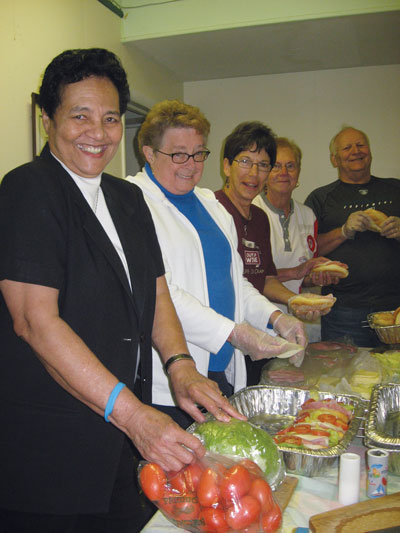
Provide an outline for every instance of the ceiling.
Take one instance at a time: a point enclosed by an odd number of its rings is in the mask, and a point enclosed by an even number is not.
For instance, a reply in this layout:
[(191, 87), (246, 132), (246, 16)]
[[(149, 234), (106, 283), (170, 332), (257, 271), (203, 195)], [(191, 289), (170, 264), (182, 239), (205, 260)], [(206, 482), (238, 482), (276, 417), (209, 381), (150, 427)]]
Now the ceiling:
[(130, 41), (125, 43), (129, 47), (135, 47), (158, 63), (164, 65), (182, 82), (260, 75), (378, 65), (400, 64), (400, 11), (380, 13), (346, 16), (236, 28)]

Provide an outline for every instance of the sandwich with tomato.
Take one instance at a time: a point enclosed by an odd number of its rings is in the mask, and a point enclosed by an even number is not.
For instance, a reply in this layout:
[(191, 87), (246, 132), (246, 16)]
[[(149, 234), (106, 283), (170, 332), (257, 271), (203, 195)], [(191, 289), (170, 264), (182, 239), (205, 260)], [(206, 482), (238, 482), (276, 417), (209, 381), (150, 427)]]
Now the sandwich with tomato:
[(318, 449), (331, 447), (337, 445), (344, 436), (349, 427), (353, 413), (352, 407), (341, 402), (331, 399), (317, 400), (309, 399), (302, 406), (296, 418), (292, 424), (277, 433), (274, 437), (276, 444), (287, 447), (313, 449)]

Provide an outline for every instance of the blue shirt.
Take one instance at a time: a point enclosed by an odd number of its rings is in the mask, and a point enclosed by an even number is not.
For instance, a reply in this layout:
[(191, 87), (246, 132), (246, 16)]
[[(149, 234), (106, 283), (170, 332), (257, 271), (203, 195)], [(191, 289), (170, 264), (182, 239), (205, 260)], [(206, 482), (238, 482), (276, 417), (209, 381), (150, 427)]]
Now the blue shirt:
[[(229, 243), (223, 233), (205, 208), (196, 196), (193, 190), (186, 194), (178, 195), (171, 193), (162, 186), (154, 176), (148, 163), (145, 164), (146, 171), (151, 179), (162, 191), (171, 203), (189, 220), (198, 233), (202, 247), (206, 271), (206, 276), (209, 299), (209, 306), (218, 313), (234, 321), (235, 301), (235, 294), (230, 272), (231, 262), (231, 251)], [(230, 343), (225, 342), (217, 354), (210, 354), (209, 371), (217, 372), (225, 370), (231, 360), (234, 348)]]

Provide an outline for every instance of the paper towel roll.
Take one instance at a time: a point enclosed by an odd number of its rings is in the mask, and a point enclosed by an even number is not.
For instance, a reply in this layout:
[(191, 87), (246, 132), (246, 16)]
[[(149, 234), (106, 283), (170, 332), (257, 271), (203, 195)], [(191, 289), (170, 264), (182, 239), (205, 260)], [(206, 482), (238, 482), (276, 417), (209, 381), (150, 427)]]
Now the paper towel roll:
[(360, 455), (353, 453), (343, 453), (340, 457), (339, 486), (338, 496), (339, 502), (345, 505), (353, 504), (358, 502), (360, 497)]

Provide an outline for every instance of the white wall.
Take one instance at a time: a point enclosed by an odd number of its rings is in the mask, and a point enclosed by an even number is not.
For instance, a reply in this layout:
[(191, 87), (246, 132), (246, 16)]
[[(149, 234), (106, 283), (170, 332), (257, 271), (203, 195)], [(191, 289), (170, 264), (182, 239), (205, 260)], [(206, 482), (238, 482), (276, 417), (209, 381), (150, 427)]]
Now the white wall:
[[(96, 0), (0, 0), (0, 66), (1, 76), (0, 91), (2, 130), (0, 149), (0, 180), (6, 172), (32, 159), (32, 148), (30, 100), (31, 92), (37, 92), (43, 71), (52, 58), (68, 48), (102, 47), (109, 49), (119, 56), (127, 72), (133, 98), (145, 98), (144, 104), (171, 97), (183, 97), (183, 84), (172, 76), (169, 71), (145, 57), (140, 53), (126, 48), (121, 42), (121, 19)], [(123, 155), (120, 151), (107, 169), (118, 175), (122, 175)]]
[(189, 82), (184, 84), (184, 97), (186, 102), (200, 107), (211, 123), (209, 146), (212, 153), (207, 161), (201, 184), (214, 190), (221, 188), (220, 156), (222, 141), (240, 121), (259, 120), (266, 123), (280, 136), (286, 136), (295, 140), (303, 152), (303, 161), (299, 187), (293, 196), (302, 202), (313, 189), (336, 179), (337, 174), (329, 162), (329, 142), (333, 135), (346, 123), (362, 129), (369, 135), (373, 157), (372, 173), (382, 177), (400, 177), (400, 65), (355, 68), (205, 81), (201, 82)]

